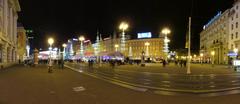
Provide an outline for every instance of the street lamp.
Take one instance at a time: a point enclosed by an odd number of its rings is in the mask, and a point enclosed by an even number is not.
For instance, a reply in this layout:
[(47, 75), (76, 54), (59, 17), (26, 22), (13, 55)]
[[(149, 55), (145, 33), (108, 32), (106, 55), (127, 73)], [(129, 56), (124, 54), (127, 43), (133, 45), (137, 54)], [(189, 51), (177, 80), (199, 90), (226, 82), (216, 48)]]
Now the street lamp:
[(211, 54), (213, 59), (212, 60), (212, 67), (214, 67), (214, 62), (215, 58), (214, 60), (215, 56), (215, 51), (212, 51)]
[(201, 65), (203, 62), (203, 53), (200, 53), (200, 55)]
[(170, 29), (166, 28), (165, 28), (160, 32), (165, 35), (164, 38), (164, 45), (163, 50), (164, 48), (163, 52), (165, 52), (165, 59), (167, 62), (168, 51), (169, 53), (169, 48), (168, 44), (170, 41), (167, 37), (167, 35), (171, 33)]
[(115, 44), (114, 48), (115, 46), (115, 50), (117, 53), (119, 45), (118, 44)]
[(150, 43), (148, 42), (145, 43), (146, 49), (146, 56), (149, 56), (149, 47)]
[(122, 22), (119, 27), (119, 28), (122, 32), (121, 39), (121, 47), (120, 45), (121, 52), (124, 52), (125, 50), (125, 41), (126, 43), (125, 31), (128, 29), (129, 25), (127, 23), (123, 22)]
[(63, 60), (65, 60), (66, 52), (67, 43), (66, 45), (65, 43), (61, 46), (64, 48), (63, 53)]
[(79, 40), (81, 44), (80, 49), (80, 53), (83, 58), (84, 51), (83, 53), (84, 50), (83, 49), (83, 41), (85, 40), (84, 36), (80, 36), (79, 39)]
[(49, 52), (50, 50), (49, 57), (49, 62), (48, 73), (52, 73), (52, 62), (51, 58), (52, 52), (52, 46), (54, 42), (54, 39), (53, 38), (49, 38), (48, 41), (48, 43), (50, 47), (49, 50), (50, 48)]

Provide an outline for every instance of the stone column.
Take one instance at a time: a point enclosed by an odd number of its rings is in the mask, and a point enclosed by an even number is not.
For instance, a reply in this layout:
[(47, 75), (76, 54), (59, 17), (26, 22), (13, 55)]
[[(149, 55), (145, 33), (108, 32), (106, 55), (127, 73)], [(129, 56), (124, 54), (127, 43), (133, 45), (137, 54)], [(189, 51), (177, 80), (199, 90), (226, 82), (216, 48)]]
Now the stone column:
[(9, 27), (8, 25), (9, 31), (9, 35), (8, 33), (9, 37), (9, 40), (12, 41), (13, 41), (13, 10), (11, 6), (9, 9)]
[(4, 33), (5, 37), (8, 31), (8, 17), (7, 19), (8, 11), (8, 0), (3, 0), (3, 26), (4, 24), (3, 28), (5, 35)]
[(17, 47), (17, 23), (18, 17), (16, 13), (14, 16), (14, 21), (13, 19), (14, 23), (13, 27), (14, 25), (13, 29), (14, 27), (13, 32), (14, 30), (13, 35), (14, 39), (13, 37), (15, 47)]

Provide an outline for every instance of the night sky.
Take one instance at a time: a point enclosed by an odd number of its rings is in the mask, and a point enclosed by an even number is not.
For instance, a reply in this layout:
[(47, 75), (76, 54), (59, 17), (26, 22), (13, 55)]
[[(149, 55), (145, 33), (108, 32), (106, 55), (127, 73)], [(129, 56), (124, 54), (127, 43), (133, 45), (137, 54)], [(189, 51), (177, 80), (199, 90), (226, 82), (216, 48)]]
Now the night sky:
[(202, 26), (208, 22), (212, 17), (218, 13), (218, 11), (223, 11), (228, 8), (232, 6), (233, 0), (193, 0), (193, 4), (191, 0), (19, 0), (22, 10), (19, 14), (19, 21), (23, 24), (26, 29), (33, 29), (34, 33), (31, 35), (35, 38), (31, 41), (33, 48), (43, 48), (43, 49), (47, 47), (47, 37), (53, 37), (57, 40), (55, 46), (59, 46), (69, 38), (76, 38), (83, 35), (88, 39), (95, 41), (97, 30), (106, 37), (115, 32), (119, 32), (118, 27), (121, 21), (127, 21), (130, 25), (130, 27), (126, 34), (130, 34), (132, 38), (136, 38), (136, 34), (139, 32), (152, 32), (155, 38), (157, 37), (162, 28), (166, 26), (170, 28), (173, 32), (170, 35), (171, 41), (170, 45), (171, 49), (179, 49), (184, 48), (185, 42), (185, 36), (187, 29), (188, 21), (188, 17), (192, 14), (193, 24), (192, 44), (194, 50), (199, 50), (199, 34), (202, 29)]

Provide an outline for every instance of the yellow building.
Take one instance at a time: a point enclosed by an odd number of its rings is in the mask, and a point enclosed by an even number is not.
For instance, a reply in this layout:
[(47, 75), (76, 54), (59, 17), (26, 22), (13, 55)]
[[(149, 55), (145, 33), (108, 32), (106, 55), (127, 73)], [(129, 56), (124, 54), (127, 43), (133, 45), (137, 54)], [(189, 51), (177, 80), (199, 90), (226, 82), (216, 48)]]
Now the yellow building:
[(17, 28), (17, 36), (18, 34), (17, 39), (17, 43), (18, 41), (17, 48), (17, 54), (18, 52), (17, 59), (18, 59), (22, 61), (24, 60), (24, 56), (28, 55), (25, 53), (27, 52), (26, 47), (27, 38), (26, 33), (26, 29), (25, 31), (24, 27), (20, 26)]
[(127, 40), (126, 43), (126, 50), (124, 54), (126, 56), (130, 57), (132, 59), (141, 59), (142, 53), (143, 51), (144, 53), (146, 58), (150, 58), (151, 60), (160, 59), (158, 58), (163, 58), (164, 53), (163, 52), (163, 38), (150, 38), (146, 39), (141, 39)]

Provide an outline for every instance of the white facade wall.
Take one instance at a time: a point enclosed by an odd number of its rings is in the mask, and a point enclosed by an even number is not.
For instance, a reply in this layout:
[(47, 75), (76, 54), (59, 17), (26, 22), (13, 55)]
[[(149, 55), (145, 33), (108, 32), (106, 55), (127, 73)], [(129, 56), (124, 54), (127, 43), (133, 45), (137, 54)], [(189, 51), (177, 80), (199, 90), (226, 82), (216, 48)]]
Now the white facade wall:
[[(200, 34), (200, 53), (202, 53), (204, 54), (203, 61), (206, 62), (211, 63), (209, 62), (213, 61), (218, 64), (225, 64), (229, 61), (228, 60), (227, 56), (229, 48), (228, 45), (229, 38), (228, 40), (229, 29), (229, 25), (228, 27), (229, 21), (229, 10), (224, 11), (226, 12), (220, 13), (213, 18), (211, 20), (207, 25), (205, 25), (203, 30)], [(211, 54), (212, 51), (216, 52), (215, 53), (214, 60), (213, 59), (212, 61), (213, 57)]]
[(20, 10), (19, 1), (17, 0), (0, 0), (0, 65), (1, 67), (5, 67), (10, 65), (16, 62), (17, 50), (17, 21), (18, 17), (17, 12), (21, 11)]

